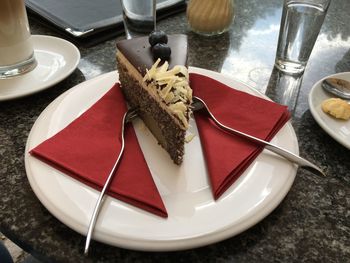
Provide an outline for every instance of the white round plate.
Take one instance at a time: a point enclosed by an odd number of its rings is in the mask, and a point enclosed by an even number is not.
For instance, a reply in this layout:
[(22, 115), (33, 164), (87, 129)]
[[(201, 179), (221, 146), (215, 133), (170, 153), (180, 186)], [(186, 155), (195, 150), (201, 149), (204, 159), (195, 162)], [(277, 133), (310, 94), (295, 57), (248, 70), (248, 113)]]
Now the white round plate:
[(33, 70), (23, 75), (7, 79), (0, 79), (0, 101), (3, 101), (17, 98), (29, 95), (46, 89), (61, 81), (72, 73), (78, 65), (80, 58), (80, 53), (76, 46), (66, 40), (59, 38), (50, 36), (36, 35), (32, 35), (32, 41), (34, 48), (34, 53), (38, 63), (37, 67)]
[(346, 121), (337, 119), (323, 112), (321, 105), (324, 100), (331, 98), (336, 97), (336, 96), (329, 93), (324, 90), (321, 85), (322, 81), (327, 78), (332, 77), (346, 80), (350, 82), (350, 72), (345, 72), (341, 73), (338, 73), (324, 78), (318, 81), (312, 88), (309, 94), (308, 101), (310, 110), (314, 118), (319, 125), (332, 137), (341, 144), (350, 150), (350, 120)]
[[(185, 147), (184, 163), (180, 166), (174, 165), (167, 153), (161, 147), (139, 119), (133, 123), (143, 152), (168, 212), (169, 217), (164, 219), (110, 197), (107, 197), (98, 219), (93, 238), (105, 243), (124, 248), (151, 251), (166, 251), (188, 249), (213, 243), (233, 236), (254, 225), (270, 213), (282, 200), (289, 190), (295, 178), (297, 167), (289, 162), (267, 151), (263, 151), (247, 170), (216, 202), (213, 199), (209, 184), (200, 142), (195, 122), (191, 120), (190, 132), (196, 135)], [(85, 236), (88, 224), (98, 197), (98, 192), (49, 166), (28, 154), (28, 151), (56, 133), (76, 118), (109, 90), (118, 79), (118, 75), (115, 71), (84, 82), (69, 90), (56, 99), (44, 110), (35, 123), (28, 138), (25, 153), (25, 163), (27, 175), (32, 188), (40, 200), (49, 211), (66, 225)], [(298, 154), (298, 142), (291, 124), (287, 123), (273, 139), (273, 143)], [(190, 71), (211, 77), (231, 86), (258, 96), (263, 96), (248, 86), (227, 76), (210, 71), (191, 67)]]

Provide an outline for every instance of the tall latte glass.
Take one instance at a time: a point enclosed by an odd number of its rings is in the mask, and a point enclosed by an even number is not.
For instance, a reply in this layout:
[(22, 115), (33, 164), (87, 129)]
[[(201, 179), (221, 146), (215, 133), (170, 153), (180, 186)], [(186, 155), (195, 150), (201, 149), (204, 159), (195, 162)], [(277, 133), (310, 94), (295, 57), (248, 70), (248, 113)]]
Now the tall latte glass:
[(31, 36), (26, 12), (24, 0), (0, 0), (0, 79), (8, 78), (26, 73), (34, 69), (37, 64), (34, 56), (34, 52), (30, 36)]

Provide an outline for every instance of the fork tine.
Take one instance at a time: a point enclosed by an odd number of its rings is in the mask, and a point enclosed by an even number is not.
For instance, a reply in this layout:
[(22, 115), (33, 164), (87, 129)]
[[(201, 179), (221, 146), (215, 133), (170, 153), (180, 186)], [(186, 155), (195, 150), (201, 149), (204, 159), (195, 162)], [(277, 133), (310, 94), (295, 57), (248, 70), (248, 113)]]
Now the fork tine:
[(125, 122), (127, 123), (131, 121), (138, 116), (138, 108), (132, 108), (130, 109), (129, 109), (126, 115), (126, 119)]

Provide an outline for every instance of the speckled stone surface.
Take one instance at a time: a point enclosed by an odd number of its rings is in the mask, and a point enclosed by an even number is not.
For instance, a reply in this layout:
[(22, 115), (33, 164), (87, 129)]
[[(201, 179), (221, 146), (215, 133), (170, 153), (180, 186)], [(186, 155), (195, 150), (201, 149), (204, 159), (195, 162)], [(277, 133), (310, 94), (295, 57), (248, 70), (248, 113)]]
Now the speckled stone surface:
[[(88, 48), (78, 45), (82, 56), (77, 69), (68, 78), (51, 88), (31, 96), (15, 100), (0, 102), (0, 231), (22, 248), (44, 262), (350, 262), (350, 151), (335, 141), (320, 128), (313, 118), (308, 107), (307, 98), (312, 85), (321, 78), (337, 72), (350, 71), (350, 2), (346, 0), (333, 0), (304, 75), (292, 122), (299, 141), (300, 155), (322, 167), (329, 176), (321, 178), (299, 168), (294, 184), (283, 202), (269, 215), (258, 224), (236, 236), (215, 244), (192, 250), (167, 253), (155, 253), (126, 250), (94, 242), (89, 257), (83, 257), (84, 238), (61, 223), (46, 210), (33, 193), (26, 177), (24, 166), (24, 151), (28, 133), (39, 115), (52, 100), (73, 86), (86, 80), (115, 69), (115, 61), (114, 57), (116, 38)], [(255, 0), (236, 0), (236, 18), (229, 32), (219, 37), (205, 38), (188, 31), (185, 13), (179, 14), (158, 23), (159, 28), (169, 33), (186, 33), (189, 38), (189, 65), (221, 72), (232, 76), (267, 94), (273, 99), (276, 93), (275, 74), (272, 75), (282, 4), (281, 0), (261, 0), (258, 5)], [(59, 36), (56, 32), (30, 19), (32, 33)]]

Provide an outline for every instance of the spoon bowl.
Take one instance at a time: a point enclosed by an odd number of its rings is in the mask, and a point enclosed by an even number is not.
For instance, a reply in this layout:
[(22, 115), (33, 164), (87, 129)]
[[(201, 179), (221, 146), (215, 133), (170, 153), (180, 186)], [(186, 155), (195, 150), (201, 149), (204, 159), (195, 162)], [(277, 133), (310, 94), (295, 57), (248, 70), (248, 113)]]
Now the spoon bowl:
[(334, 78), (326, 78), (322, 83), (322, 87), (327, 91), (335, 95), (340, 98), (349, 100), (350, 98), (350, 82), (342, 79)]

